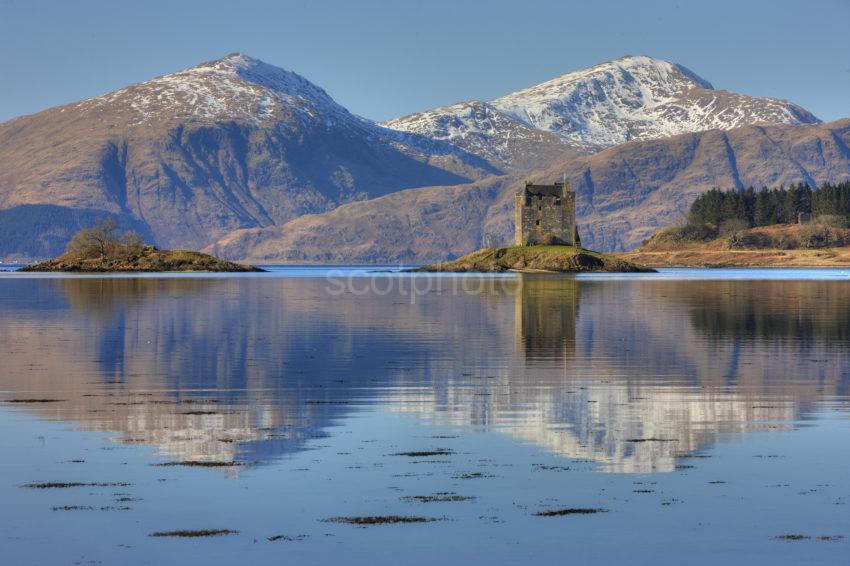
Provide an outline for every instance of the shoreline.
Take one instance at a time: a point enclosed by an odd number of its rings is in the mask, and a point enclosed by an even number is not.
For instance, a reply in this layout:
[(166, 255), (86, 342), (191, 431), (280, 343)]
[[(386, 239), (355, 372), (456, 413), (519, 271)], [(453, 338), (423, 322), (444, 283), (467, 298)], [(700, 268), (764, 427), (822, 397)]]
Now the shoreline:
[(743, 250), (713, 250), (697, 247), (673, 250), (643, 251), (639, 250), (616, 254), (623, 259), (652, 267), (691, 268), (708, 268), (712, 269), (739, 268), (768, 269), (773, 268), (850, 268), (850, 248), (794, 249), (789, 250), (771, 249)]

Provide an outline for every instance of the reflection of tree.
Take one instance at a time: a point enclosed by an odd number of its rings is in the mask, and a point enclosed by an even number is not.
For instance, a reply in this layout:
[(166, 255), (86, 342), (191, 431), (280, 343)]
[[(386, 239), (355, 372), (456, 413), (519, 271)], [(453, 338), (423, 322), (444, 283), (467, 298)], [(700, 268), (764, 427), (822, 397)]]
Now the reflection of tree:
[(99, 316), (107, 318), (118, 310), (134, 305), (147, 298), (180, 297), (205, 292), (222, 283), (222, 280), (207, 278), (190, 278), (104, 277), (91, 278), (87, 276), (77, 278), (61, 278), (48, 280), (54, 287), (59, 287), (73, 308), (84, 314)]
[(522, 277), (519, 291), (515, 296), (515, 322), (516, 338), (519, 346), (528, 358), (561, 358), (573, 352), (575, 347), (576, 320), (579, 302), (579, 284), (573, 279), (557, 278), (531, 275)]
[(840, 281), (707, 281), (696, 284), (691, 281), (665, 285), (671, 291), (670, 296), (687, 304), (693, 324), (705, 336), (714, 340), (747, 339), (791, 339), (799, 343), (809, 343), (813, 341), (847, 343), (850, 337), (850, 285)]

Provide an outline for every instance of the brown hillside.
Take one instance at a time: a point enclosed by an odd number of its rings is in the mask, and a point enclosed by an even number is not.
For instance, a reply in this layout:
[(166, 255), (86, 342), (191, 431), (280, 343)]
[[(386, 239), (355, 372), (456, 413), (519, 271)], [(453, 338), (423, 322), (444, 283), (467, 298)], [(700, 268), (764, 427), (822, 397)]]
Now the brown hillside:
[(559, 180), (565, 175), (578, 195), (579, 230), (585, 247), (602, 250), (632, 250), (658, 229), (678, 222), (697, 195), (714, 187), (774, 186), (802, 182), (814, 185), (850, 179), (850, 118), (827, 124), (788, 126), (750, 126), (732, 130), (686, 134), (666, 139), (628, 143), (588, 157), (566, 159), (546, 171), (515, 177), (503, 176), (452, 187), (434, 187), (410, 190), (363, 202), (348, 204), (330, 212), (300, 218), (281, 226), (233, 232), (206, 249), (224, 257), (260, 261), (416, 262), (431, 263), (460, 256), (488, 244), (507, 244), (513, 235), (513, 194), (524, 180), (545, 183)]

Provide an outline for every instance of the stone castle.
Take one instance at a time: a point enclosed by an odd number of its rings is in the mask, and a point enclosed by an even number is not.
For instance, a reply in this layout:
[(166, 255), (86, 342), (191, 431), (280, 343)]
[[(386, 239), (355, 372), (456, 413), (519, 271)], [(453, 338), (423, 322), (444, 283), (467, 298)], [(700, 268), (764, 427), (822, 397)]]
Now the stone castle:
[(568, 245), (581, 246), (576, 223), (576, 202), (575, 195), (567, 182), (550, 185), (538, 185), (526, 183), (524, 189), (515, 194), (515, 245), (521, 246), (532, 245)]

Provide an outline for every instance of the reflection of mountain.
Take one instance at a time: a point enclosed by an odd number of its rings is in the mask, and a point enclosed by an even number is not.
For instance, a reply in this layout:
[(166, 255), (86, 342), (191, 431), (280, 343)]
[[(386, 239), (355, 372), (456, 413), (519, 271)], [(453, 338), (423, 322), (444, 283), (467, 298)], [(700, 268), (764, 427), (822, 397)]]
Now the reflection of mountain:
[(822, 399), (847, 399), (850, 368), (846, 323), (850, 318), (850, 289), (838, 282), (707, 282), (628, 280), (581, 280), (535, 276), (516, 279), (483, 279), (483, 285), (458, 285), (475, 279), (432, 278), (430, 292), (415, 296), (382, 293), (329, 295), (323, 279), (228, 278), (146, 279), (10, 279), (0, 282), (0, 352), (4, 352), (0, 388), (8, 398), (60, 398), (64, 402), (25, 406), (47, 417), (81, 423), (82, 428), (118, 432), (125, 441), (151, 443), (176, 460), (264, 462), (307, 447), (307, 440), (333, 432), (331, 428), (360, 407), (376, 404), (446, 423), (504, 432), (564, 456), (597, 460), (607, 470), (631, 472), (674, 469), (678, 458), (717, 442), (723, 433), (789, 426)]

